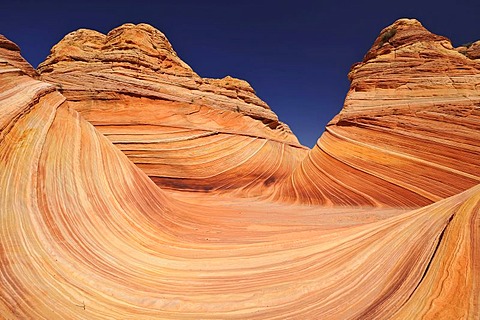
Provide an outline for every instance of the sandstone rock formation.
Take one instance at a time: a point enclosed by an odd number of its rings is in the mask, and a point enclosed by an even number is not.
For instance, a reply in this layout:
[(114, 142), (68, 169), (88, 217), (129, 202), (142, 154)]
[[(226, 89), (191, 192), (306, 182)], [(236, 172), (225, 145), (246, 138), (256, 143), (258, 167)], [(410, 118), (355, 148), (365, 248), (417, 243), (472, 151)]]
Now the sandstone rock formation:
[(476, 41), (465, 45), (459, 46), (461, 47), (456, 48), (457, 51), (463, 54), (472, 59), (480, 59), (480, 41)]
[(146, 24), (125, 24), (104, 35), (96, 31), (81, 29), (71, 33), (54, 46), (49, 57), (39, 67), (42, 80), (56, 84), (72, 106), (93, 124), (159, 185), (166, 188), (204, 190), (218, 189), (225, 190), (259, 186), (283, 179), (306, 154), (306, 148), (300, 145), (286, 124), (281, 123), (265, 102), (258, 98), (250, 85), (245, 81), (227, 76), (222, 79), (201, 78), (185, 63), (179, 58), (167, 39), (161, 32)]
[[(219, 80), (201, 78), (179, 58), (166, 38), (161, 32), (146, 24), (127, 24), (113, 30), (106, 36), (94, 31), (82, 29), (68, 35), (53, 48), (51, 54), (39, 68), (43, 80), (57, 85), (72, 106), (104, 134), (161, 187), (188, 190), (240, 190), (239, 195), (263, 195), (276, 200), (329, 205), (369, 205), (413, 207), (430, 203), (467, 189), (480, 181), (479, 143), (475, 133), (479, 128), (478, 110), (480, 99), (477, 88), (480, 84), (479, 60), (474, 59), (478, 42), (464, 49), (452, 47), (448, 39), (431, 33), (415, 20), (402, 19), (381, 32), (362, 63), (355, 65), (349, 74), (352, 84), (342, 111), (327, 127), (326, 131), (309, 155), (290, 131), (244, 81), (229, 77)], [(439, 152), (431, 153), (429, 148), (435, 148)]]
[(323, 204), (409, 206), (425, 205), (453, 195), (480, 183), (480, 61), (456, 51), (448, 39), (430, 33), (417, 20), (401, 19), (382, 31), (361, 63), (354, 65), (349, 74), (351, 85), (342, 110), (327, 126), (326, 130), (313, 149), (284, 185), (277, 192), (276, 198), (280, 199), (286, 196), (301, 202)]
[(2, 59), (4, 64), (7, 63), (12, 66), (19, 69), (26, 74), (34, 78), (38, 76), (36, 71), (20, 54), (20, 48), (14, 43), (0, 34), (0, 56)]
[[(417, 21), (401, 20), (393, 24), (398, 30), (388, 45), (381, 35), (363, 63), (351, 69), (352, 86), (343, 111), (333, 120), (318, 143), (292, 175), (279, 180), (266, 185), (258, 177), (251, 184), (265, 186), (255, 190), (282, 202), (240, 198), (233, 193), (173, 192), (160, 188), (111, 141), (75, 109), (91, 99), (93, 114), (100, 111), (93, 98), (74, 100), (72, 95), (88, 94), (79, 89), (67, 93), (66, 84), (40, 81), (13, 43), (1, 37), (0, 49), (0, 316), (7, 319), (110, 319), (114, 318), (163, 319), (479, 319), (480, 313), (480, 183), (470, 182), (478, 178), (478, 106), (475, 94), (477, 62), (449, 47), (445, 39), (427, 34)], [(407, 60), (415, 65), (419, 58), (407, 59), (412, 43), (397, 44), (408, 35), (422, 40), (417, 43), (428, 57), (438, 57), (438, 43), (445, 43), (445, 64), (422, 62), (427, 65), (446, 68), (445, 73), (425, 69), (425, 77), (416, 78), (403, 69)], [(300, 150), (284, 130), (257, 127), (267, 146), (276, 143)], [(385, 69), (373, 83), (371, 74), (389, 51), (401, 57), (396, 70)], [(112, 89), (104, 94), (122, 96), (123, 102), (158, 100), (120, 93)], [(224, 109), (210, 106), (210, 114), (189, 119), (213, 122)], [(146, 129), (143, 123), (125, 132), (142, 140)], [(242, 112), (235, 111), (245, 124), (261, 122)], [(326, 206), (283, 203), (288, 200), (344, 206)], [(412, 210), (402, 207), (436, 201), (428, 206)], [(107, 124), (121, 114), (104, 112)], [(172, 58), (172, 68), (187, 68)], [(84, 46), (96, 47), (94, 35)], [(284, 152), (285, 161), (293, 164), (297, 162)], [(109, 95), (107, 102), (121, 109), (120, 101), (115, 105)], [(273, 141), (282, 130), (287, 137)], [(238, 137), (239, 127), (227, 138)], [(366, 204), (391, 207), (377, 209)], [(165, 121), (176, 122), (174, 114)], [(255, 124), (244, 128), (255, 131)], [(445, 82), (444, 73), (453, 78)], [(81, 87), (71, 78), (71, 85)], [(121, 122), (121, 132), (128, 126)], [(387, 59), (392, 68), (397, 64)]]

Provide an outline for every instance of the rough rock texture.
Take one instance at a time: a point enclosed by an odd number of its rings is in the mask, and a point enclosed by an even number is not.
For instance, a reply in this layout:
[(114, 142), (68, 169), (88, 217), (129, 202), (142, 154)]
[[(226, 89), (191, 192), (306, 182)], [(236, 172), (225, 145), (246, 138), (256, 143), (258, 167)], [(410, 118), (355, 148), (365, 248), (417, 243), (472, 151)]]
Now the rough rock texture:
[(349, 74), (351, 85), (342, 111), (327, 126), (326, 130), (313, 149), (285, 184), (277, 187), (276, 199), (290, 198), (305, 203), (356, 205), (418, 206), (425, 205), (456, 194), (480, 183), (480, 60), (472, 59), (473, 54), (464, 55), (454, 49), (448, 39), (431, 33), (415, 20), (401, 19), (382, 31), (361, 63), (354, 65)]
[(480, 59), (480, 41), (476, 41), (466, 45), (456, 48), (457, 51), (463, 54), (472, 59)]
[(275, 319), (283, 318), (298, 319), (479, 319), (480, 253), (480, 186), (415, 211), (363, 208), (327, 208), (316, 206), (285, 205), (200, 193), (167, 195), (105, 137), (73, 110), (53, 85), (34, 80), (12, 64), (0, 57), (0, 271), (0, 316), (7, 319)]
[[(17, 76), (25, 74), (34, 77), (38, 75), (33, 68), (20, 54), (20, 50), (16, 44), (7, 39), (2, 35), (0, 35), (0, 65), (2, 74), (13, 75), (9, 77), (10, 84), (4, 80), (4, 84), (0, 87), (0, 92), (2, 99), (2, 103), (0, 106), (0, 139), (3, 139), (11, 129), (16, 120), (29, 110), (32, 102), (26, 103), (20, 106), (12, 97), (16, 95), (23, 90), (34, 93), (31, 99), (34, 101), (38, 100), (39, 95), (51, 91), (55, 91), (54, 87), (45, 83), (34, 82), (32, 78), (21, 78)], [(37, 90), (39, 93), (35, 93)]]
[(201, 191), (228, 190), (247, 196), (260, 196), (280, 201), (330, 205), (402, 206), (416, 207), (434, 202), (467, 189), (480, 181), (480, 143), (478, 137), (480, 126), (480, 61), (478, 57), (479, 41), (465, 47), (453, 48), (447, 38), (430, 33), (417, 20), (401, 19), (382, 31), (362, 62), (353, 66), (349, 75), (351, 86), (342, 111), (330, 123), (315, 147), (307, 154), (307, 149), (299, 145), (295, 137), (245, 81), (227, 77), (223, 79), (203, 79), (179, 58), (166, 38), (161, 32), (146, 24), (125, 24), (104, 35), (95, 31), (82, 29), (68, 35), (53, 48), (51, 54), (39, 68), (42, 80), (55, 84), (73, 107), (104, 134), (156, 183), (163, 188)]
[(306, 155), (307, 148), (301, 146), (286, 124), (281, 123), (265, 102), (258, 98), (250, 85), (245, 81), (227, 76), (222, 79), (201, 78), (185, 63), (179, 58), (166, 38), (161, 32), (146, 24), (125, 24), (104, 35), (96, 31), (81, 29), (65, 36), (52, 50), (50, 55), (39, 67), (42, 80), (56, 84), (72, 106), (93, 124), (159, 185), (166, 188), (204, 190), (227, 190), (245, 188), (258, 195), (263, 186), (284, 179)]
[(36, 71), (20, 54), (20, 48), (13, 42), (6, 38), (0, 34), (0, 56), (2, 60), (2, 63), (8, 62), (12, 66), (21, 69), (25, 73), (32, 77), (36, 78), (38, 75)]

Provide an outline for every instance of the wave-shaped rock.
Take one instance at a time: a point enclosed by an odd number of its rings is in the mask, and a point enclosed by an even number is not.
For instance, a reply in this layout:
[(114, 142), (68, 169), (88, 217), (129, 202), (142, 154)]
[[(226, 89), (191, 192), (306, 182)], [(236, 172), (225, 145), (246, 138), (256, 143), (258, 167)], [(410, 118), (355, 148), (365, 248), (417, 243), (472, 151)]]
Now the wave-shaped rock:
[(458, 52), (446, 38), (430, 33), (417, 20), (401, 19), (383, 30), (361, 63), (354, 65), (349, 74), (351, 85), (342, 110), (327, 126), (326, 130), (313, 149), (277, 194), (277, 199), (286, 197), (307, 203), (354, 205), (373, 205), (414, 206), (425, 205), (453, 195), (480, 183), (480, 61)]
[(74, 108), (93, 124), (159, 185), (173, 189), (224, 190), (236, 189), (281, 180), (290, 174), (294, 166), (304, 158), (307, 149), (299, 144), (287, 125), (283, 124), (265, 102), (258, 98), (250, 85), (245, 81), (227, 76), (222, 79), (201, 78), (185, 63), (180, 59), (165, 36), (161, 32), (146, 24), (125, 24), (104, 35), (95, 31), (83, 29), (70, 33), (54, 46), (49, 57), (38, 67), (42, 80), (56, 84)]
[[(166, 192), (159, 187), (106, 137), (70, 106), (71, 102), (58, 91), (57, 86), (35, 79), (16, 47), (5, 41), (0, 41), (0, 238), (0, 314), (2, 318), (67, 319), (101, 319), (124, 318), (147, 319), (216, 319), (220, 318), (257, 319), (299, 318), (318, 319), (419, 319), (444, 318), (476, 319), (480, 317), (480, 248), (480, 185), (416, 210), (393, 208), (308, 206), (240, 198), (231, 194)], [(320, 181), (300, 180), (313, 177), (313, 169), (324, 169), (337, 183), (328, 199), (343, 199), (350, 204), (365, 204), (361, 200), (348, 198), (363, 187), (351, 184), (371, 175), (365, 169), (348, 172), (351, 180), (342, 183), (348, 164), (335, 170), (317, 158), (325, 134), (302, 165), (312, 164), (294, 181), (298, 200)], [(346, 157), (360, 144), (336, 140), (327, 146)], [(404, 205), (400, 194), (386, 194), (383, 203)], [(343, 115), (347, 118), (355, 113), (347, 108), (329, 127), (340, 127)], [(431, 173), (414, 168), (409, 174), (424, 179)], [(471, 148), (479, 132), (469, 131), (471, 135), (465, 145)], [(369, 195), (375, 205), (381, 203), (373, 189)], [(460, 173), (468, 161), (463, 157), (457, 169)], [(371, 128), (354, 124), (343, 129)], [(275, 182), (269, 188), (278, 188), (287, 184)], [(397, 163), (386, 157), (394, 170)], [(472, 112), (466, 119), (477, 119)], [(340, 191), (346, 187), (352, 194)], [(381, 141), (378, 135), (371, 142)], [(408, 116), (403, 122), (415, 120)], [(388, 189), (388, 183), (378, 187)], [(267, 197), (271, 190), (263, 189)], [(438, 158), (444, 157), (439, 148)], [(462, 127), (471, 128), (462, 121)]]
[(430, 33), (417, 20), (401, 19), (382, 31), (361, 63), (354, 65), (349, 75), (351, 86), (342, 111), (331, 121), (311, 152), (299, 145), (295, 137), (245, 81), (228, 77), (218, 80), (201, 78), (179, 58), (166, 38), (161, 32), (146, 24), (126, 24), (105, 35), (94, 31), (82, 29), (69, 34), (53, 48), (51, 54), (38, 68), (43, 80), (57, 85), (72, 106), (104, 134), (161, 187), (186, 190), (240, 190), (244, 195), (267, 196), (275, 200), (330, 205), (404, 206), (413, 207), (425, 205), (465, 190), (480, 181), (479, 142), (477, 133), (480, 128), (479, 109), (480, 61), (474, 58), (478, 42), (454, 49), (447, 38)]

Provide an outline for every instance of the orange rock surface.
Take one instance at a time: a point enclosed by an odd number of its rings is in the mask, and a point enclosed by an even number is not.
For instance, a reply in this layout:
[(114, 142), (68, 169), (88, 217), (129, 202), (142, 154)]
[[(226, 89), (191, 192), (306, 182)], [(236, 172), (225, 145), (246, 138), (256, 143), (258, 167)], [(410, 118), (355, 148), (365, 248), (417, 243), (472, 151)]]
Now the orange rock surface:
[(383, 30), (361, 63), (354, 65), (349, 74), (351, 85), (342, 110), (327, 126), (326, 130), (313, 149), (284, 185), (277, 192), (276, 199), (290, 197), (295, 200), (306, 203), (353, 205), (414, 206), (425, 205), (453, 195), (480, 183), (480, 60), (457, 52), (448, 39), (430, 33), (417, 20), (401, 19)]
[[(76, 110), (93, 98), (71, 99), (74, 94), (86, 94), (54, 84), (39, 80), (13, 43), (1, 37), (0, 51), (0, 316), (7, 319), (278, 319), (479, 319), (480, 313), (480, 184), (461, 177), (476, 179), (478, 171), (478, 109), (473, 88), (465, 82), (475, 83), (474, 60), (446, 45), (445, 52), (453, 56), (444, 67), (454, 74), (456, 64), (460, 77), (451, 76), (460, 94), (447, 96), (451, 83), (434, 80), (442, 72), (425, 71), (433, 78), (402, 78), (403, 67), (396, 68), (397, 80), (415, 88), (423, 85), (427, 88), (406, 94), (402, 85), (386, 89), (378, 82), (369, 86), (368, 70), (384, 51), (408, 34), (419, 40), (419, 45), (431, 44), (435, 53), (441, 37), (427, 35), (417, 21), (401, 20), (394, 24), (398, 31), (387, 45), (381, 35), (363, 63), (351, 69), (352, 87), (344, 108), (302, 163), (285, 156), (285, 160), (298, 165), (293, 173), (281, 168), (284, 178), (266, 185), (257, 177), (251, 183), (265, 199), (245, 198), (250, 187), (243, 185), (241, 194), (225, 193), (222, 188), (208, 192), (185, 192), (185, 186), (163, 190), (118, 148), (101, 131), (102, 125), (93, 126)], [(273, 145), (273, 135), (283, 130), (262, 128), (265, 142)], [(294, 142), (284, 142), (294, 136), (284, 130), (285, 136), (276, 143), (300, 150)], [(211, 114), (194, 119), (217, 119), (223, 108), (211, 107)], [(143, 122), (128, 133), (144, 140)], [(235, 111), (242, 120), (262, 122), (242, 112)], [(384, 68), (386, 79), (394, 78), (394, 72)], [(419, 204), (435, 202), (417, 209), (405, 209)], [(93, 36), (84, 46), (96, 47)], [(238, 127), (228, 138), (240, 136)], [(117, 116), (104, 112), (110, 122)], [(113, 90), (106, 95), (125, 95)], [(201, 191), (201, 183), (190, 188)], [(92, 101), (94, 114), (100, 110)], [(376, 96), (382, 104), (373, 103)]]
[(218, 189), (223, 190), (258, 187), (285, 178), (306, 154), (307, 148), (303, 147), (285, 124), (281, 123), (265, 102), (258, 98), (250, 85), (245, 81), (227, 76), (222, 79), (201, 78), (185, 63), (179, 58), (167, 39), (161, 32), (146, 24), (125, 24), (104, 35), (95, 31), (82, 29), (71, 33), (54, 46), (49, 57), (39, 67), (42, 80), (56, 84), (72, 106), (94, 125), (159, 185), (166, 188), (204, 190)]
[(35, 78), (39, 76), (36, 71), (20, 54), (20, 48), (14, 43), (0, 34), (0, 57), (2, 58), (3, 64), (7, 63), (11, 66), (19, 69), (26, 74)]

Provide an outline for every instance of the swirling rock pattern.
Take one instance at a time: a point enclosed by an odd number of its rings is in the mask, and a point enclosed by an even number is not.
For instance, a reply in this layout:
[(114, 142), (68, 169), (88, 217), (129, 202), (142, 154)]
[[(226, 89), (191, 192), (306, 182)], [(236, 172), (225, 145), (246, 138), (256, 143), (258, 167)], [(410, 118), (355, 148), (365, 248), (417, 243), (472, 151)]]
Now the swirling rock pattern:
[[(456, 185), (437, 197), (446, 198), (416, 210), (402, 208), (408, 200), (418, 206), (417, 198), (410, 194), (388, 193), (376, 198), (376, 192), (342, 180), (348, 173), (360, 181), (373, 173), (345, 164), (335, 172), (318, 156), (320, 147), (314, 148), (303, 162), (306, 172), (316, 169), (331, 174), (332, 194), (317, 200), (342, 199), (353, 206), (327, 206), (294, 204), (239, 197), (232, 193), (164, 191), (107, 138), (70, 106), (72, 102), (59, 92), (58, 86), (38, 80), (11, 42), (0, 40), (0, 248), (0, 316), (6, 319), (367, 319), (479, 319), (480, 312), (480, 184), (447, 198), (447, 194), (466, 187)], [(303, 196), (300, 186), (320, 182), (288, 178), (297, 187), (289, 189), (285, 181), (275, 182), (263, 191), (266, 197), (283, 188), (297, 192), (297, 200)], [(330, 140), (330, 147), (346, 157), (361, 144), (352, 140)], [(349, 201), (349, 195), (359, 190), (375, 204), (388, 203), (390, 208), (359, 206), (361, 197)], [(455, 170), (466, 173), (469, 160), (474, 173), (476, 157), (461, 157)], [(466, 149), (475, 148), (479, 133), (470, 129), (471, 135), (463, 143)], [(340, 127), (342, 117), (354, 111), (346, 108), (329, 127)], [(458, 125), (469, 129), (468, 120), (475, 125), (476, 116), (473, 112)], [(430, 153), (442, 158), (445, 150), (431, 147)], [(369, 128), (355, 124), (343, 129)], [(415, 120), (411, 116), (396, 123)], [(435, 195), (440, 187), (428, 190)], [(422, 175), (412, 169), (411, 176)], [(386, 183), (378, 186), (390, 191)], [(448, 141), (435, 137), (432, 141)]]
[(480, 61), (472, 55), (459, 53), (446, 38), (432, 34), (416, 20), (402, 19), (383, 30), (362, 62), (353, 66), (350, 72), (351, 87), (348, 93), (343, 110), (328, 124), (326, 130), (313, 149), (284, 185), (277, 192), (276, 199), (290, 197), (298, 202), (311, 203), (351, 205), (415, 206), (428, 204), (453, 195), (480, 183)]
[(20, 69), (21, 71), (30, 76), (35, 78), (38, 77), (38, 73), (36, 71), (20, 54), (20, 48), (13, 42), (6, 38), (2, 35), (0, 35), (0, 56), (2, 59), (3, 63), (7, 63), (13, 67)]
[(54, 46), (49, 57), (39, 67), (42, 80), (56, 84), (72, 106), (93, 124), (159, 185), (165, 188), (196, 190), (229, 190), (248, 187), (251, 193), (253, 188), (284, 179), (306, 155), (307, 149), (299, 144), (297, 139), (286, 125), (281, 123), (265, 102), (258, 98), (250, 85), (245, 81), (227, 76), (222, 79), (201, 78), (185, 63), (180, 59), (165, 36), (161, 32), (146, 24), (125, 24), (104, 35), (95, 31), (82, 29), (71, 33)]

